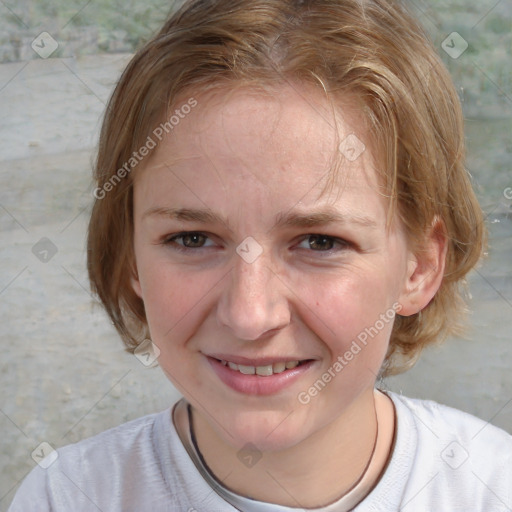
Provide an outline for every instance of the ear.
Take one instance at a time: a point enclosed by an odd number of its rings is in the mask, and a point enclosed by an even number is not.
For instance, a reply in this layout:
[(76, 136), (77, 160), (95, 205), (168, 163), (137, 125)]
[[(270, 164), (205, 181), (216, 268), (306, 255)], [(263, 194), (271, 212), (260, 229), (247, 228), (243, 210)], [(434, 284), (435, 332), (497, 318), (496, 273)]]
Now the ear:
[(138, 297), (142, 299), (142, 289), (138, 277), (132, 277), (131, 280), (131, 284), (132, 288)]
[(440, 219), (436, 217), (430, 230), (427, 234), (420, 250), (410, 255), (407, 272), (407, 276), (399, 302), (403, 306), (399, 313), (402, 317), (416, 314), (427, 306), (433, 298), (441, 285), (444, 274), (447, 249), (448, 245), (446, 231), (444, 224)]
[(133, 260), (130, 265), (131, 269), (131, 272), (130, 283), (133, 290), (138, 297), (142, 299), (142, 289), (140, 281), (138, 274), (138, 271), (135, 259), (135, 257), (133, 254)]

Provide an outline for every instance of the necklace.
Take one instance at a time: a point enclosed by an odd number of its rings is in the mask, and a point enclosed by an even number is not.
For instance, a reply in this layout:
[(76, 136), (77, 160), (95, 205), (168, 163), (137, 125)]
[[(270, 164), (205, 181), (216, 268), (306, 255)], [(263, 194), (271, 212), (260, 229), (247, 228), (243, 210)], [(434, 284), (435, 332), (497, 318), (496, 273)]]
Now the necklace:
[[(377, 450), (379, 435), (379, 424), (375, 396), (373, 400), (375, 423), (375, 436), (372, 449), (367, 462), (360, 475), (348, 489), (332, 503), (326, 506), (331, 510), (330, 506), (335, 505), (337, 510), (339, 506), (344, 510), (348, 510), (353, 508), (368, 494), (362, 488), (358, 494), (357, 489), (364, 480), (368, 473), (374, 459), (375, 454)], [(226, 500), (227, 498), (222, 491), (224, 487), (217, 479), (207, 464), (199, 448), (196, 437), (194, 427), (191, 404), (187, 402), (187, 410), (189, 433), (189, 438), (196, 454), (204, 468), (206, 469), (210, 476), (219, 488), (217, 492), (221, 494)], [(313, 510), (323, 511), (324, 507)], [(239, 511), (240, 509), (235, 506)]]

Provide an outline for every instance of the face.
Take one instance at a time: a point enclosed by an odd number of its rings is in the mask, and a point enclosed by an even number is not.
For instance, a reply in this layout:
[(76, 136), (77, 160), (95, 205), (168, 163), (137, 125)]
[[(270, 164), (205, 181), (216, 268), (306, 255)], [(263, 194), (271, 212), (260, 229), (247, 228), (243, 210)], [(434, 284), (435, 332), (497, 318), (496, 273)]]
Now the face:
[[(143, 299), (152, 340), (160, 350), (159, 363), (165, 373), (221, 438), (235, 448), (250, 442), (267, 451), (292, 447), (333, 422), (373, 387), (387, 350), (394, 313), (403, 296), (407, 281), (409, 256), (405, 236), (397, 225), (386, 229), (387, 203), (381, 194), (370, 147), (361, 152), (366, 137), (356, 111), (348, 103), (333, 116), (328, 104), (315, 89), (296, 89), (282, 85), (270, 94), (244, 89), (196, 95), (198, 104), (157, 147), (146, 167), (134, 177), (134, 240), (137, 274), (133, 281), (134, 290)], [(332, 166), (338, 162), (334, 186), (326, 187)]]

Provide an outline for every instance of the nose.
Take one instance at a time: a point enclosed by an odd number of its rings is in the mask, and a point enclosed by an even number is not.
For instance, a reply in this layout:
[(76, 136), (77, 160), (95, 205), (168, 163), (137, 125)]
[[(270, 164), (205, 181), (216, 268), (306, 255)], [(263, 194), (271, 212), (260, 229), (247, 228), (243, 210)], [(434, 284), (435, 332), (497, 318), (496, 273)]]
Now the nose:
[(282, 329), (290, 323), (291, 315), (285, 285), (272, 268), (270, 263), (264, 256), (260, 256), (255, 262), (248, 263), (239, 257), (235, 257), (235, 264), (228, 276), (217, 307), (217, 318), (220, 325), (229, 328), (238, 339), (250, 341), (258, 340), (274, 331)]

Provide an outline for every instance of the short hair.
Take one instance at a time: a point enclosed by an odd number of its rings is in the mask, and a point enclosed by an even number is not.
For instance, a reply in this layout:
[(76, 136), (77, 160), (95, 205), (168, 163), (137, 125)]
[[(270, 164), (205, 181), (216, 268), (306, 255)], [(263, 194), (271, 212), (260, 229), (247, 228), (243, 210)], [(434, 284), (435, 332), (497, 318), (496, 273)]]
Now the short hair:
[(259, 85), (278, 85), (289, 81), (312, 84), (334, 101), (347, 95), (358, 98), (374, 154), (379, 156), (383, 191), (389, 199), (390, 211), (398, 216), (412, 245), (419, 249), (434, 220), (442, 219), (448, 243), (445, 272), (439, 290), (427, 306), (414, 316), (396, 316), (383, 369), (383, 375), (401, 372), (414, 363), (423, 347), (460, 331), (464, 303), (463, 296), (466, 275), (477, 263), (485, 246), (486, 234), (482, 212), (472, 188), (470, 177), (464, 166), (465, 151), (462, 108), (452, 80), (424, 30), (401, 3), (391, 0), (189, 0), (167, 20), (159, 32), (136, 53), (122, 75), (108, 104), (101, 132), (94, 177), (97, 185), (88, 234), (88, 271), (92, 289), (97, 294), (128, 349), (132, 350), (148, 335), (144, 304), (132, 289), (130, 279), (135, 273), (133, 246), (133, 176), (137, 162), (131, 160), (135, 151), (142, 147), (156, 125), (175, 107), (178, 99), (216, 86)]

